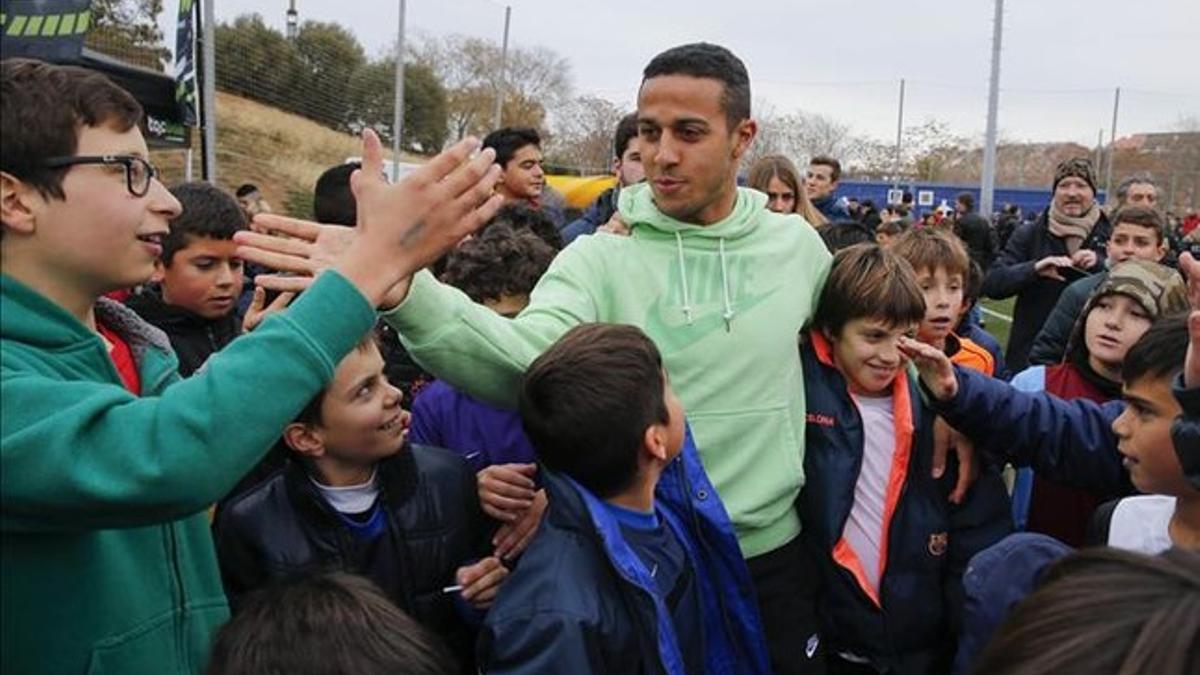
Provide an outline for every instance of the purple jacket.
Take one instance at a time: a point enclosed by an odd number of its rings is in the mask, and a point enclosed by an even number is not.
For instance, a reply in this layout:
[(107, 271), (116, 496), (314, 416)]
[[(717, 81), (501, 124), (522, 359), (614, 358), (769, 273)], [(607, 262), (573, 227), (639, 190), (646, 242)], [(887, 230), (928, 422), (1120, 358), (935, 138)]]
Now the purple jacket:
[(439, 379), (422, 390), (413, 403), (410, 442), (446, 448), (463, 456), (476, 472), (488, 466), (509, 463), (535, 463), (536, 454), (522, 427), (519, 415), (516, 411), (493, 407), (455, 389)]

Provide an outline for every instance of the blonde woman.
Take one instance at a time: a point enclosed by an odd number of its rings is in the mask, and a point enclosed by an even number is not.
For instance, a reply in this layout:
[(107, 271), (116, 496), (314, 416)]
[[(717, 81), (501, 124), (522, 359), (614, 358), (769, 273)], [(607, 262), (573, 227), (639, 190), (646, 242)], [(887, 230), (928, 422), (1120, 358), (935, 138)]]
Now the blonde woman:
[(775, 212), (799, 214), (814, 227), (824, 226), (828, 221), (810, 202), (799, 178), (798, 172), (794, 165), (787, 157), (780, 155), (767, 155), (754, 162), (748, 171), (747, 186), (768, 194), (769, 199), (767, 208)]

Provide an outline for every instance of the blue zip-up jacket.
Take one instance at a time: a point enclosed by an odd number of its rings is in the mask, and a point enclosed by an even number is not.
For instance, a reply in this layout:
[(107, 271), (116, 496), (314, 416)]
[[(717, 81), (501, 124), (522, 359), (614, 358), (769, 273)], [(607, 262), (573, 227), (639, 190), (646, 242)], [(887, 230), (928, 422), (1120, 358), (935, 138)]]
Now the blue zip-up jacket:
[(1007, 493), (995, 467), (985, 467), (962, 505), (954, 506), (948, 498), (958, 474), (952, 456), (945, 474), (936, 480), (931, 477), (934, 415), (924, 403), (915, 382), (902, 370), (893, 384), (892, 393), (898, 442), (886, 494), (882, 558), (886, 561), (877, 592), (866, 583), (858, 557), (842, 534), (854, 503), (856, 484), (862, 465), (865, 437), (861, 415), (847, 388), (846, 380), (834, 364), (828, 340), (814, 331), (801, 348), (805, 378), (807, 409), (805, 472), (808, 479), (799, 499), (803, 537), (824, 576), (825, 596), (820, 609), (824, 639), (830, 654), (847, 653), (870, 660), (876, 668), (891, 673), (947, 672), (953, 656), (963, 601), (962, 575), (971, 557), (1011, 532)]
[(956, 366), (958, 393), (951, 401), (931, 401), (931, 407), (975, 443), (975, 449), (997, 462), (1008, 461), (1019, 467), (1032, 466), (1035, 473), (1068, 486), (1100, 491), (1129, 492), (1132, 488), (1117, 448), (1118, 440), (1110, 427), (1125, 407), (1124, 401), (1112, 401), (1102, 404), (1083, 399), (1064, 400), (1044, 392), (1034, 393), (1020, 391), (1011, 385)]
[(665, 525), (669, 526), (690, 558), (703, 607), (703, 645), (679, 645), (669, 610), (648, 570), (623, 538), (620, 527), (601, 500), (567, 476), (540, 468), (549, 499), (549, 509), (537, 535), (504, 585), (485, 620), (478, 647), (482, 672), (521, 674), (548, 673), (685, 674), (683, 651), (703, 648), (706, 673), (769, 673), (767, 650), (751, 582), (727, 513), (702, 467), (689, 429), (680, 455), (664, 470), (656, 489), (656, 510)]

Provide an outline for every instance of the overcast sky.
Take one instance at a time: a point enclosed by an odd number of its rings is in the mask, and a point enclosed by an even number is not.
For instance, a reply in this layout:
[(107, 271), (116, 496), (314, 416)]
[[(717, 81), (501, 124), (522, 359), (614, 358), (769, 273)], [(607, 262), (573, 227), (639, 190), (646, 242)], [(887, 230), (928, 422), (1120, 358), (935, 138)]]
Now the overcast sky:
[[(756, 105), (767, 104), (780, 113), (796, 109), (824, 113), (880, 139), (894, 139), (899, 79), (907, 78), (906, 126), (933, 117), (947, 121), (958, 133), (982, 137), (985, 123), (994, 4), (987, 0), (823, 0), (655, 0), (584, 2), (573, 0), (512, 0), (511, 44), (518, 46), (545, 46), (569, 58), (576, 92), (598, 94), (632, 110), (642, 67), (657, 53), (675, 44), (703, 40), (726, 45), (747, 63)], [(1000, 131), (1005, 139), (1045, 141), (1071, 140), (1094, 146), (1100, 128), (1108, 136), (1115, 87), (1122, 86), (1117, 135), (1175, 129), (1183, 117), (1200, 117), (1200, 0), (1006, 0), (1001, 65)], [(408, 0), (407, 30), (437, 36), (457, 33), (501, 39), (504, 4), (487, 0)], [(370, 55), (379, 55), (396, 37), (399, 2), (384, 0), (296, 0), (301, 20), (337, 21), (355, 33)], [(255, 11), (282, 31), (288, 0), (215, 0), (218, 21)]]

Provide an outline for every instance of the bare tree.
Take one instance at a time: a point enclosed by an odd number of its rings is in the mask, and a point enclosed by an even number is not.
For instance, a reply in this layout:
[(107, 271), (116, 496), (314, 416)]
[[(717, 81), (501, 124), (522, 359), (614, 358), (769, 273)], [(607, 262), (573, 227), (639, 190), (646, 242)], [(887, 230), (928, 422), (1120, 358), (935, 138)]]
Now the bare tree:
[(587, 174), (600, 174), (608, 172), (613, 154), (613, 137), (618, 124), (625, 113), (608, 100), (584, 94), (568, 102), (553, 113), (553, 134), (546, 146), (547, 163), (557, 168), (577, 171)]

